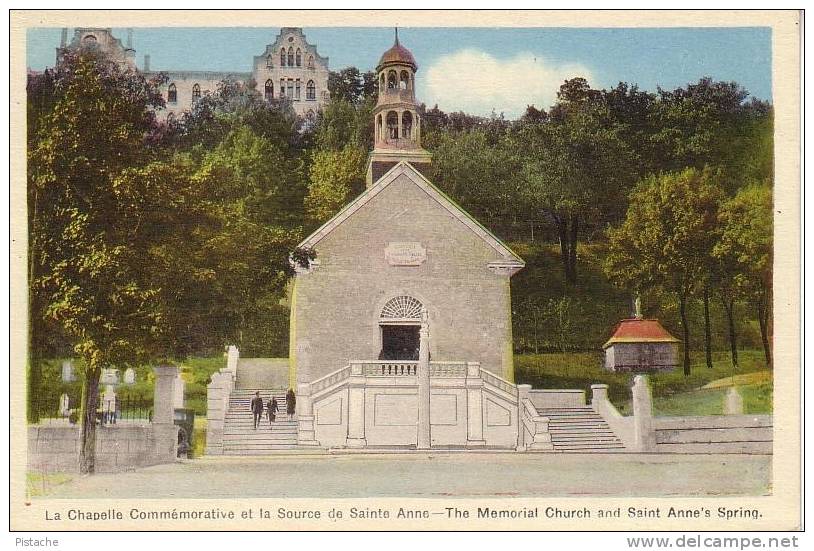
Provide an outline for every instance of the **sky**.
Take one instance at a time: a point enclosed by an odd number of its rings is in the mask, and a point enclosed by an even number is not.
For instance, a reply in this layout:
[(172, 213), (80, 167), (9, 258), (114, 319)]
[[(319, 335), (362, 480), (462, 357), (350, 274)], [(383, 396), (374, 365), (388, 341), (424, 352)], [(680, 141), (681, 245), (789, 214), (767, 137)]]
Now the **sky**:
[[(418, 62), (417, 98), (430, 106), (437, 104), (441, 109), (488, 116), (493, 111), (514, 118), (522, 114), (528, 104), (547, 109), (554, 102), (559, 85), (567, 78), (584, 76), (594, 88), (610, 88), (622, 80), (648, 90), (680, 87), (708, 75), (716, 80), (737, 81), (755, 97), (771, 101), (771, 29), (767, 27), (730, 27), (716, 28), (399, 28), (400, 43), (410, 49)], [(151, 55), (151, 70), (202, 70), (251, 72), (253, 55), (260, 55), (278, 34), (279, 28), (134, 28), (133, 40), (138, 66), (142, 67), (144, 54)], [(364, 71), (374, 69), (381, 54), (393, 44), (393, 28), (304, 28), (309, 43), (316, 44), (319, 54), (329, 57), (329, 69), (336, 70), (353, 65)], [(53, 28), (28, 29), (27, 66), (36, 71), (53, 65), (61, 29)], [(127, 30), (113, 27), (113, 34), (124, 41)]]

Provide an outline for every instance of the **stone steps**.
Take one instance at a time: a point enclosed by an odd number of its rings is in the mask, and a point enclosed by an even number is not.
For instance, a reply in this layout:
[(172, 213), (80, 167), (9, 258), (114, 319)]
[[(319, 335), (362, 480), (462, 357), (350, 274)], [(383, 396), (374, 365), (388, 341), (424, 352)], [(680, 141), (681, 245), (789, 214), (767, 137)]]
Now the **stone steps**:
[[(269, 455), (285, 450), (293, 450), (297, 448), (297, 420), (289, 421), (286, 412), (285, 389), (277, 389), (239, 388), (232, 391), (224, 421), (223, 448), (224, 455)], [(279, 410), (275, 421), (270, 427), (265, 410), (256, 430), (254, 426), (253, 414), (250, 409), (252, 400), (258, 391), (265, 407), (272, 397), (276, 398)]]
[(555, 452), (566, 453), (610, 453), (624, 450), (624, 446), (603, 418), (589, 407), (579, 407), (577, 408), (541, 408), (537, 410), (538, 414), (549, 419), (549, 431)]

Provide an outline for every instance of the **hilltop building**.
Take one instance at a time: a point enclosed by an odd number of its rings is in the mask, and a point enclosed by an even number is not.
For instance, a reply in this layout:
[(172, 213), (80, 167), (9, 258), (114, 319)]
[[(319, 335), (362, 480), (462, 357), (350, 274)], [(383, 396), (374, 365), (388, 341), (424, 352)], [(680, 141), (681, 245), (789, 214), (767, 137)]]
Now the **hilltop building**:
[(319, 54), (315, 45), (309, 43), (301, 28), (283, 27), (273, 43), (266, 45), (264, 51), (253, 57), (252, 71), (210, 71), (153, 69), (150, 65), (150, 56), (145, 54), (143, 66), (139, 69), (136, 65), (132, 30), (128, 30), (126, 43), (113, 36), (110, 28), (75, 28), (72, 40), (68, 42), (68, 30), (63, 28), (61, 43), (56, 56), (58, 64), (64, 52), (87, 48), (99, 48), (113, 59), (135, 70), (140, 70), (146, 75), (164, 73), (169, 79), (161, 88), (167, 107), (158, 111), (159, 118), (177, 116), (190, 109), (194, 103), (206, 94), (214, 92), (222, 81), (229, 80), (251, 85), (267, 100), (289, 100), (296, 113), (302, 117), (311, 118), (329, 101), (328, 82), (328, 58)]

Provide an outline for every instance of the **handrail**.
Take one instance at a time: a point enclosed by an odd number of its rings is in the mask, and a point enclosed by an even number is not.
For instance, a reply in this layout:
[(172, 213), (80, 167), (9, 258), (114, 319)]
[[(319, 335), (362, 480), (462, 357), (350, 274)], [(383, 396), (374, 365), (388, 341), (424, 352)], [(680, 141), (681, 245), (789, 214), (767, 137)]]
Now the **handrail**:
[(517, 396), (517, 387), (512, 383), (504, 379), (485, 369), (480, 368), (481, 377), (485, 382), (515, 397)]
[(347, 365), (330, 373), (312, 382), (310, 386), (311, 394), (313, 395), (326, 389), (350, 377), (351, 369), (351, 365)]

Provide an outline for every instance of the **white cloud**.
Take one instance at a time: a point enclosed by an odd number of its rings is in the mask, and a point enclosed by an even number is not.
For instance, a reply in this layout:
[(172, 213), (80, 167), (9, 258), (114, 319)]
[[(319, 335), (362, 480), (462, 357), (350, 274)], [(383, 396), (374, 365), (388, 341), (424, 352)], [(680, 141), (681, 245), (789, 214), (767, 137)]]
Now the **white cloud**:
[(502, 112), (511, 119), (522, 115), (528, 105), (532, 104), (539, 108), (548, 109), (556, 99), (556, 93), (563, 81), (578, 76), (583, 77), (592, 83), (592, 75), (589, 69), (579, 64), (556, 64), (530, 53), (521, 53), (510, 59), (499, 59), (481, 50), (467, 49), (441, 57), (430, 66), (424, 78), (424, 85), (420, 100), (431, 106), (437, 104), (444, 111), (461, 111), (478, 115), (489, 115), (493, 110), (498, 114)]

